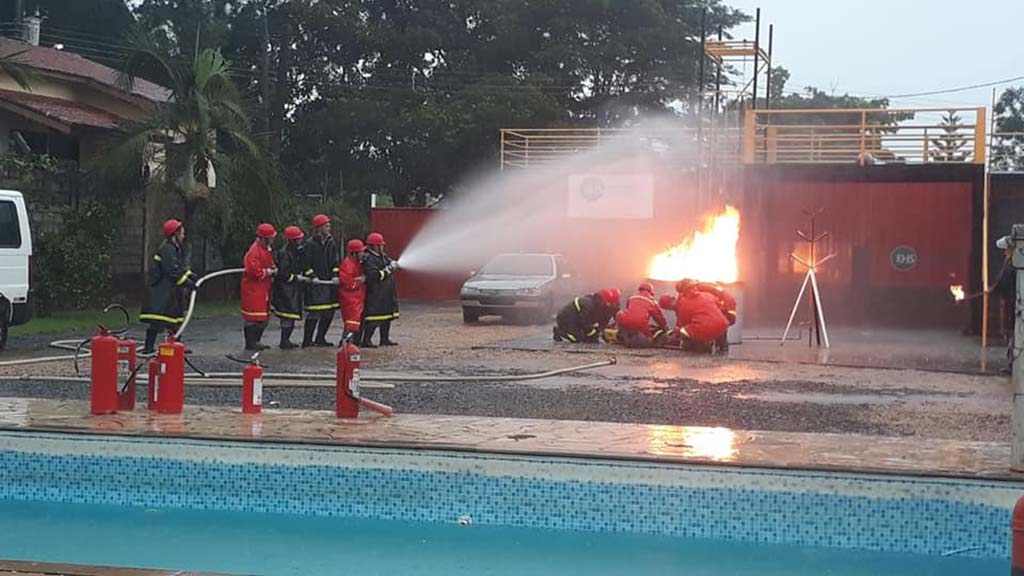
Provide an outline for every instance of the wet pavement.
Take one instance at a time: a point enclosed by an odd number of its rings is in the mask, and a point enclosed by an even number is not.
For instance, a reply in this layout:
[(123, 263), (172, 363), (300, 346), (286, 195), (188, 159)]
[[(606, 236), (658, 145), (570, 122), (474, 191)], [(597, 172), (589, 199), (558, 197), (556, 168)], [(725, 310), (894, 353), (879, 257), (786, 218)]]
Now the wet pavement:
[[(942, 367), (970, 366), (966, 359), (977, 354), (977, 342), (954, 333), (874, 331), (834, 328), (827, 364), (809, 359), (806, 342), (786, 343), (750, 340), (731, 349), (727, 357), (697, 356), (670, 350), (629, 350), (607, 345), (579, 347), (551, 342), (549, 327), (485, 321), (471, 327), (462, 324), (459, 306), (408, 304), (392, 332), (400, 347), (363, 350), (363, 368), (366, 375), (474, 376), (476, 382), (395, 383), (392, 388), (366, 390), (369, 397), (393, 404), (400, 413), (456, 415), (669, 425), (693, 425), (806, 433), (821, 432), (978, 441), (1008, 442), (1011, 393), (1006, 377), (944, 371)], [(87, 398), (88, 384), (58, 380), (75, 374), (70, 362), (0, 368), (0, 397)], [(186, 340), (193, 363), (202, 369), (238, 373), (242, 366), (225, 358), (226, 354), (241, 355), (241, 322), (239, 318), (199, 319), (189, 327)], [(268, 372), (334, 374), (335, 349), (268, 350), (261, 356)], [(276, 407), (294, 409), (331, 409), (335, 392), (328, 381), (317, 386), (277, 388), (269, 377), (265, 399)], [(238, 406), (241, 388), (189, 383), (186, 401), (200, 405)], [(612, 356), (619, 358), (615, 366), (526, 382), (496, 382), (488, 378), (545, 371), (593, 362)], [(30, 343), (15, 340), (2, 359), (58, 353), (38, 338)], [(263, 340), (275, 344), (279, 334), (273, 321)], [(873, 368), (853, 368), (840, 365), (860, 359)], [(340, 336), (340, 323), (336, 322), (329, 336), (336, 341)], [(11, 377), (32, 376), (42, 379), (12, 382)], [(989, 355), (998, 360), (1002, 350), (991, 348)]]
[[(862, 368), (905, 369), (973, 374), (998, 374), (1007, 366), (1006, 351), (997, 338), (982, 355), (978, 339), (964, 336), (954, 331), (924, 330), (905, 330), (885, 328), (833, 327), (829, 332), (831, 348), (827, 349), (811, 344), (809, 335), (793, 333), (784, 343), (781, 339), (782, 329), (764, 328), (746, 329), (743, 343), (731, 346), (728, 355), (729, 359), (765, 362), (814, 364), (832, 366)], [(569, 344), (553, 342), (548, 332), (540, 332), (526, 336), (483, 345), (486, 348), (542, 352), (563, 348)], [(605, 353), (609, 347), (603, 344), (577, 345), (582, 352)], [(622, 353), (643, 357), (655, 357), (661, 351), (641, 350), (626, 350)]]
[(1023, 480), (1024, 476), (1008, 471), (1009, 447), (1005, 443), (944, 440), (923, 443), (913, 439), (850, 435), (791, 433), (688, 426), (664, 426), (552, 420), (406, 415), (386, 417), (364, 411), (357, 420), (335, 419), (333, 412), (302, 410), (265, 410), (261, 415), (242, 414), (240, 410), (189, 405), (181, 415), (154, 414), (144, 410), (99, 416), (89, 415), (87, 402), (9, 398), (0, 400), (0, 430), (18, 430), (190, 438), (213, 438), (252, 441), (281, 441), (358, 446), (457, 450), (532, 455), (590, 457), (652, 461), (684, 464), (856, 472), (865, 473)]

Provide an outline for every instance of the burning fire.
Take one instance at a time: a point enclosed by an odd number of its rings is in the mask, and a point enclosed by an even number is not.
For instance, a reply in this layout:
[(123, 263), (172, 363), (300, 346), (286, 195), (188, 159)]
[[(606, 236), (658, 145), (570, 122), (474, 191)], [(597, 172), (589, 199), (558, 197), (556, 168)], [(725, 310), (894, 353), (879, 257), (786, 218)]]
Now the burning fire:
[(964, 285), (956, 284), (949, 287), (950, 292), (956, 302), (964, 301), (965, 297), (965, 294), (963, 286)]
[(737, 282), (738, 276), (736, 246), (739, 238), (740, 224), (740, 212), (732, 206), (726, 206), (722, 213), (707, 218), (702, 230), (694, 232), (690, 238), (664, 252), (655, 255), (650, 265), (648, 276), (652, 280), (675, 281), (685, 278), (708, 282), (729, 283)]

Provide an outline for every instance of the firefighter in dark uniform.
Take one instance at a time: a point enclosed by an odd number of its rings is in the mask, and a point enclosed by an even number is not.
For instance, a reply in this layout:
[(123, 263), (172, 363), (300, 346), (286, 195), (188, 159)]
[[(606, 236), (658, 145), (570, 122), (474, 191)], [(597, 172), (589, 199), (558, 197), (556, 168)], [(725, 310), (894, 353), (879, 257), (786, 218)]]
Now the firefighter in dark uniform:
[(301, 319), (303, 290), (301, 285), (310, 281), (304, 274), (301, 249), (304, 234), (298, 226), (287, 226), (284, 231), (286, 243), (275, 255), (278, 271), (273, 284), (271, 300), (271, 312), (280, 319), (281, 332), (279, 348), (283, 350), (297, 348), (290, 340), (296, 321)]
[(363, 315), (363, 330), (361, 347), (374, 348), (371, 339), (377, 328), (380, 328), (380, 346), (394, 346), (398, 344), (390, 339), (391, 322), (399, 317), (399, 308), (394, 273), (398, 268), (398, 262), (390, 259), (384, 252), (385, 241), (382, 234), (374, 232), (368, 235), (366, 241), (367, 249), (363, 266), (366, 282), (366, 294)]
[(1008, 367), (1003, 372), (1011, 374), (1014, 360), (1014, 349), (1016, 310), (1017, 272), (1012, 263), (1013, 245), (1009, 236), (1003, 236), (996, 241), (997, 248), (1004, 250), (1005, 255), (1003, 264), (995, 283), (989, 288), (990, 292), (995, 291), (1000, 295), (1002, 300), (1004, 324), (1003, 329), (1006, 335)]
[(598, 341), (611, 320), (619, 310), (619, 301), (621, 297), (621, 291), (616, 288), (608, 288), (599, 292), (575, 298), (558, 312), (556, 319), (556, 324), (553, 328), (553, 337), (555, 341), (560, 342), (564, 340), (574, 343), (593, 343)]
[(148, 325), (143, 352), (147, 354), (155, 352), (156, 339), (160, 332), (176, 330), (184, 320), (184, 304), (186, 291), (196, 288), (193, 273), (185, 267), (182, 261), (182, 243), (185, 237), (185, 231), (181, 222), (170, 218), (163, 225), (162, 230), (165, 237), (153, 258), (148, 269), (145, 295), (139, 319)]
[[(318, 214), (312, 219), (313, 233), (306, 241), (302, 249), (304, 274), (311, 282), (307, 285), (304, 295), (304, 307), (306, 314), (302, 347), (334, 347), (326, 340), (326, 336), (336, 311), (339, 307), (336, 287), (331, 284), (337, 276), (339, 263), (339, 256), (334, 239), (331, 235), (330, 219), (326, 215)], [(326, 284), (315, 283), (311, 280), (320, 280)]]

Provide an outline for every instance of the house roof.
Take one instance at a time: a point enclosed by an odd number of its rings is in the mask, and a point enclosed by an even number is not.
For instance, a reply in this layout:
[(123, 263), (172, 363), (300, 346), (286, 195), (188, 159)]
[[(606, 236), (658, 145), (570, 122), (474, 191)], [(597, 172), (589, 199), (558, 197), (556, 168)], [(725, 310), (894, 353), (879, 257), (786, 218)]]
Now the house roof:
[(125, 119), (106, 111), (78, 102), (17, 91), (0, 90), (0, 109), (6, 109), (66, 133), (77, 127), (84, 127), (110, 129), (118, 127)]
[[(0, 56), (18, 53), (16, 61), (30, 67), (46, 72), (66, 75), (85, 82), (92, 82), (124, 94), (118, 83), (119, 71), (73, 53), (52, 48), (32, 45), (21, 41), (8, 38), (0, 38)], [(171, 96), (170, 90), (151, 82), (141, 79), (136, 79), (129, 94), (155, 102), (167, 102)]]

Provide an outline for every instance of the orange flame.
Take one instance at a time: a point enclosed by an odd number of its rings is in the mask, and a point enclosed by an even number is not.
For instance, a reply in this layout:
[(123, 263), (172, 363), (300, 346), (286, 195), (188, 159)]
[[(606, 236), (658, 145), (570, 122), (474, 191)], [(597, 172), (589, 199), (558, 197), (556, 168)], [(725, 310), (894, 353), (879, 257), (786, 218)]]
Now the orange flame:
[(965, 300), (965, 294), (963, 286), (959, 284), (950, 285), (949, 289), (955, 301), (958, 302)]
[(729, 283), (737, 282), (738, 276), (738, 268), (736, 250), (740, 229), (740, 212), (732, 206), (726, 206), (722, 213), (707, 218), (702, 230), (695, 232), (680, 244), (654, 256), (650, 264), (648, 276), (652, 280), (675, 281), (685, 278), (708, 282)]

